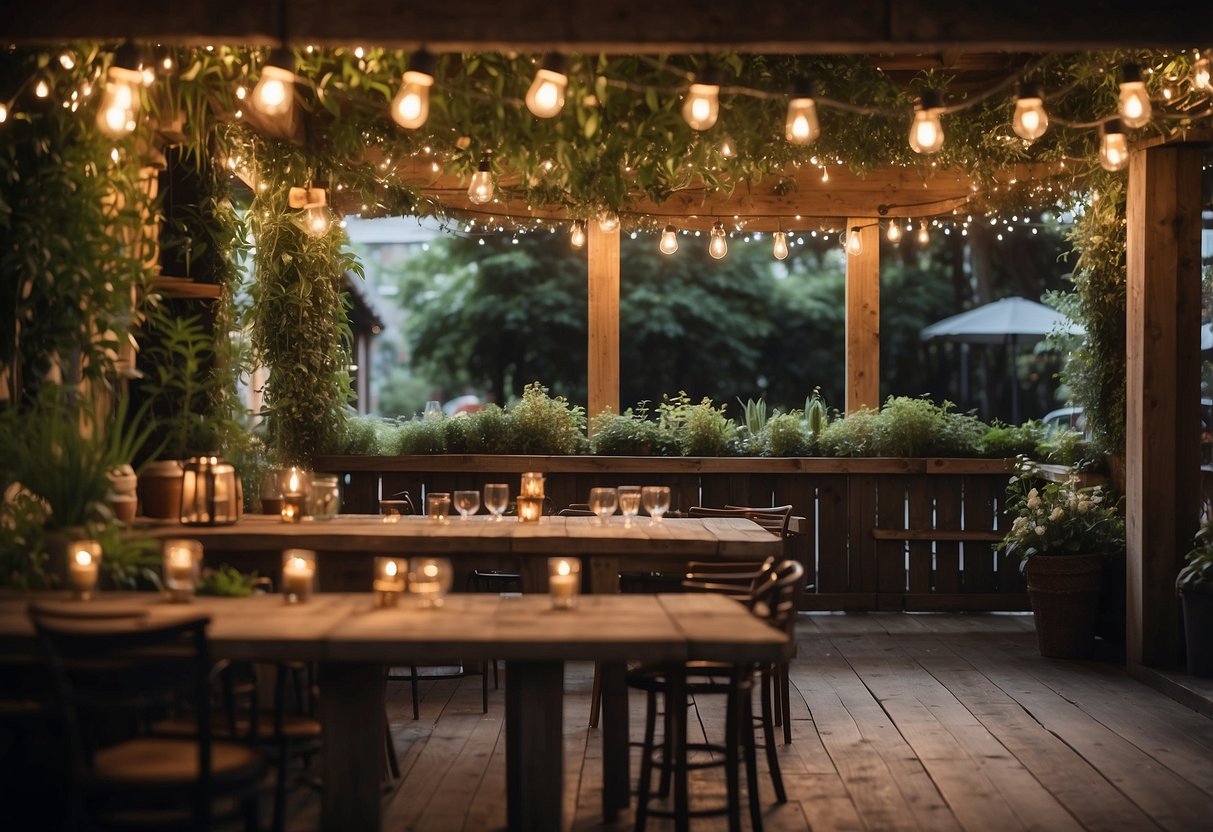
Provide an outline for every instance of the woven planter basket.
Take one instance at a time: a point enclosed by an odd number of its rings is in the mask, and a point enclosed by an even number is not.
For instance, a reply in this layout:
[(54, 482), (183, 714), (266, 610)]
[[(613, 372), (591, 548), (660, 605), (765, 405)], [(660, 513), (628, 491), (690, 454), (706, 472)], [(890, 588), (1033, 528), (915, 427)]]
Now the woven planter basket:
[(1095, 624), (1099, 605), (1100, 578), (1103, 559), (1101, 555), (1074, 555), (1052, 556), (1038, 555), (1029, 559), (1026, 570), (1028, 588), (1035, 619), (1039, 650), (1042, 656), (1060, 658), (1085, 658), (1090, 656), (1094, 647)]

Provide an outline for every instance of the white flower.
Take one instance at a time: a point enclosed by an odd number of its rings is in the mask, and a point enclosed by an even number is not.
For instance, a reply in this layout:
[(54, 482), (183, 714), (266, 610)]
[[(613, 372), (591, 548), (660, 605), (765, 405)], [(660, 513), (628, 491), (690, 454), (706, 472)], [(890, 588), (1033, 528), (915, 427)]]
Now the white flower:
[(1046, 527), (1042, 525), (1037, 525), (1034, 529), (1035, 533), (1039, 536), (1044, 536), (1046, 532)]
[[(1040, 501), (1038, 497), (1033, 495), (1028, 498), (1027, 505), (1028, 508), (1034, 510), (1040, 508)], [(1033, 493), (1035, 490), (1033, 488)]]
[(1028, 524), (1028, 519), (1023, 516), (1017, 516), (1013, 522), (1012, 531), (1017, 533), (1022, 531)]
[(1030, 499), (1039, 497), (1038, 489), (1034, 487), (1028, 492), (1028, 496)]
[(1050, 521), (1055, 521), (1059, 520), (1063, 517), (1065, 513), (1063, 509), (1059, 506), (1053, 509), (1049, 516)]

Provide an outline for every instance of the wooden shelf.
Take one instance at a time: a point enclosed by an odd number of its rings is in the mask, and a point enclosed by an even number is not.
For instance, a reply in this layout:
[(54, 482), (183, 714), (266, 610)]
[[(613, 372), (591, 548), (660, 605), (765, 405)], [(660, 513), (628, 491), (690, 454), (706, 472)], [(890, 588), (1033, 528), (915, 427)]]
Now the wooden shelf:
[(188, 278), (165, 276), (158, 276), (152, 280), (152, 287), (169, 298), (186, 299), (218, 299), (222, 293), (222, 287), (217, 284), (198, 283)]

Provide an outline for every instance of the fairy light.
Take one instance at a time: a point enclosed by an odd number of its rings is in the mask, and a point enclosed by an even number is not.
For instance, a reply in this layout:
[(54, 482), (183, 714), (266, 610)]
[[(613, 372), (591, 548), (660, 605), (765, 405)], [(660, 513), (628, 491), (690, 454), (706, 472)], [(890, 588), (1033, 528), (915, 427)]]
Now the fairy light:
[(1048, 125), (1048, 117), (1045, 111), (1039, 88), (1035, 83), (1022, 82), (1017, 90), (1015, 108), (1012, 124), (1014, 132), (1026, 141), (1034, 141), (1044, 135)]
[(586, 223), (582, 220), (573, 221), (570, 231), (570, 244), (575, 248), (581, 248), (585, 245), (586, 239)]
[(67, 52), (64, 52), (59, 55), (58, 59), (60, 64), (65, 70), (70, 71), (74, 69), (76, 65), (75, 60), (72, 54)]
[(39, 77), (35, 83), (34, 92), (35, 96), (39, 99), (45, 99), (49, 97), (50, 91), (50, 85), (48, 81), (45, 77)]
[(718, 222), (712, 228), (708, 250), (710, 255), (715, 259), (719, 260), (725, 257), (727, 253), (727, 241), (725, 231), (722, 223)]
[(915, 112), (909, 133), (909, 144), (914, 151), (921, 154), (930, 154), (936, 152), (942, 147), (944, 136), (940, 117), (942, 102), (938, 93), (932, 90), (924, 90), (915, 108)]
[(787, 237), (785, 231), (779, 230), (774, 233), (773, 238), (773, 256), (778, 260), (783, 260), (787, 258), (789, 251)]
[(1121, 120), (1117, 119), (1111, 119), (1100, 126), (1100, 163), (1103, 168), (1113, 172), (1122, 170), (1128, 165), (1128, 155), (1127, 144)]
[(1140, 128), (1149, 123), (1151, 116), (1151, 103), (1142, 78), (1140, 68), (1135, 64), (1129, 63), (1122, 66), (1119, 99), (1119, 113), (1124, 126), (1131, 128)]
[(421, 49), (412, 56), (409, 69), (404, 73), (401, 86), (391, 104), (391, 117), (405, 129), (416, 129), (424, 125), (428, 117), (430, 88), (434, 85), (434, 58), (428, 51)]
[(1208, 55), (1201, 55), (1194, 61), (1192, 69), (1192, 84), (1195, 89), (1205, 92), (1213, 92), (1213, 70), (1211, 70), (1211, 63)]
[(698, 74), (694, 82), (690, 86), (682, 110), (682, 115), (691, 128), (698, 131), (708, 130), (716, 123), (719, 112), (719, 85), (716, 71), (712, 67), (708, 67)]
[(490, 153), (486, 152), (481, 156), (477, 170), (471, 178), (468, 190), (468, 199), (475, 204), (484, 204), (492, 200), (494, 193), (494, 188), (491, 171)]
[(671, 255), (678, 251), (678, 244), (676, 230), (673, 225), (666, 225), (662, 233), (659, 245), (659, 250), (664, 254)]
[(785, 124), (785, 136), (788, 142), (798, 145), (809, 145), (819, 137), (820, 130), (816, 107), (814, 86), (809, 79), (801, 79), (796, 82), (793, 96), (789, 102)]
[(562, 55), (554, 53), (546, 56), (525, 96), (525, 103), (531, 113), (540, 118), (551, 118), (560, 114), (565, 102), (565, 93), (569, 80), (567, 73), (567, 59)]
[(898, 243), (902, 237), (902, 232), (898, 221), (894, 220), (889, 223), (886, 234), (887, 240), (891, 243)]
[(134, 45), (127, 41), (117, 50), (106, 74), (106, 82), (97, 118), (98, 129), (111, 138), (119, 139), (135, 130), (140, 98), (139, 88), (142, 82), (138, 53)]
[(917, 236), (917, 241), (919, 244), (924, 246), (928, 244), (930, 238), (926, 221), (924, 220), (921, 224)]
[(289, 119), (294, 105), (295, 89), (294, 57), (290, 50), (283, 46), (272, 50), (261, 72), (261, 77), (252, 94), (253, 103), (257, 110), (269, 117)]

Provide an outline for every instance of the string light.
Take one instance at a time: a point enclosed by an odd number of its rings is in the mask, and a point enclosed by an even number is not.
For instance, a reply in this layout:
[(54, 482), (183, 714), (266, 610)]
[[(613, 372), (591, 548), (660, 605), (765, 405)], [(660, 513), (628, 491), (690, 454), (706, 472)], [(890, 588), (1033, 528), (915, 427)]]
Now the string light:
[(711, 66), (700, 72), (690, 87), (682, 109), (682, 115), (691, 128), (698, 131), (708, 130), (716, 123), (719, 112), (719, 85), (716, 71)]
[(820, 130), (816, 108), (815, 93), (812, 82), (806, 79), (800, 79), (796, 82), (793, 98), (789, 101), (785, 126), (785, 136), (788, 142), (798, 145), (809, 145), (819, 136)]
[(789, 251), (786, 235), (787, 234), (781, 230), (774, 232), (773, 256), (778, 260), (783, 260), (787, 258)]
[(1209, 92), (1213, 91), (1213, 72), (1211, 72), (1211, 63), (1208, 56), (1204, 55), (1197, 58), (1194, 63), (1192, 70), (1192, 82), (1195, 89), (1205, 92)]
[(917, 237), (917, 241), (919, 244), (924, 246), (928, 244), (930, 239), (926, 221), (924, 220), (921, 224)]
[(713, 258), (718, 260), (724, 258), (727, 252), (727, 242), (724, 228), (722, 223), (717, 222), (713, 227), (708, 249), (709, 253)]
[(673, 225), (666, 225), (662, 233), (659, 245), (659, 249), (663, 254), (672, 255), (678, 250), (678, 244), (676, 230)]
[(615, 212), (607, 211), (600, 215), (598, 222), (601, 231), (605, 233), (612, 233), (618, 230), (620, 226), (620, 221), (619, 217)]
[(8, 108), (6, 104), (0, 102), (0, 125), (6, 122), (8, 118)]
[(569, 81), (567, 73), (567, 61), (563, 55), (553, 53), (546, 56), (525, 97), (525, 103), (531, 113), (540, 118), (552, 118), (559, 114), (565, 104), (565, 91)]
[(39, 77), (35, 83), (34, 92), (35, 96), (39, 99), (45, 99), (49, 97), (51, 87), (48, 80), (44, 77)]
[(142, 80), (139, 68), (139, 60), (136, 48), (128, 40), (117, 50), (106, 74), (106, 83), (97, 119), (98, 128), (106, 135), (114, 139), (119, 139), (133, 131), (136, 126), (136, 117), (139, 105), (139, 86)]
[(1119, 113), (1124, 126), (1131, 128), (1140, 128), (1149, 123), (1151, 116), (1151, 103), (1142, 78), (1140, 68), (1135, 64), (1129, 63), (1122, 66), (1119, 99)]
[(288, 204), (294, 208), (301, 208), (302, 212), (293, 220), (305, 233), (314, 238), (322, 237), (330, 231), (332, 218), (327, 206), (326, 191), (322, 188), (310, 186), (306, 187), (292, 187), (288, 193)]
[(269, 117), (289, 119), (293, 109), (295, 93), (294, 86), (295, 78), (293, 53), (284, 46), (272, 50), (261, 72), (261, 77), (252, 94), (253, 103), (257, 110)]
[(887, 240), (891, 243), (898, 243), (902, 237), (902, 232), (899, 224), (897, 220), (894, 220), (889, 223), (886, 234)]
[(468, 199), (475, 204), (484, 204), (492, 200), (494, 193), (494, 188), (491, 171), (490, 153), (484, 152), (479, 162), (477, 171), (473, 174), (468, 190)]
[(1015, 112), (1012, 123), (1014, 132), (1026, 141), (1034, 141), (1039, 138), (1046, 132), (1048, 125), (1048, 118), (1043, 106), (1043, 102), (1038, 86), (1030, 81), (1019, 84), (1016, 94)]
[(403, 74), (401, 87), (391, 103), (391, 117), (405, 129), (416, 129), (424, 125), (428, 117), (430, 88), (434, 85), (434, 57), (427, 51), (421, 48), (411, 57), (409, 69)]
[(719, 151), (723, 159), (732, 159), (736, 157), (736, 147), (732, 137), (726, 135), (721, 141), (719, 147)]
[(1121, 120), (1117, 119), (1111, 119), (1100, 126), (1100, 163), (1103, 168), (1113, 172), (1122, 170), (1128, 165), (1128, 155), (1127, 144)]
[(575, 248), (580, 248), (584, 246), (586, 241), (586, 223), (582, 220), (573, 221), (570, 231), (570, 243)]
[(863, 246), (861, 228), (858, 226), (852, 226), (846, 241), (845, 249), (847, 254), (851, 256), (857, 256), (863, 253)]
[(942, 147), (944, 136), (940, 116), (942, 109), (942, 102), (938, 93), (932, 90), (924, 90), (915, 107), (915, 112), (909, 133), (909, 144), (914, 151), (921, 154), (930, 154), (936, 152)]

